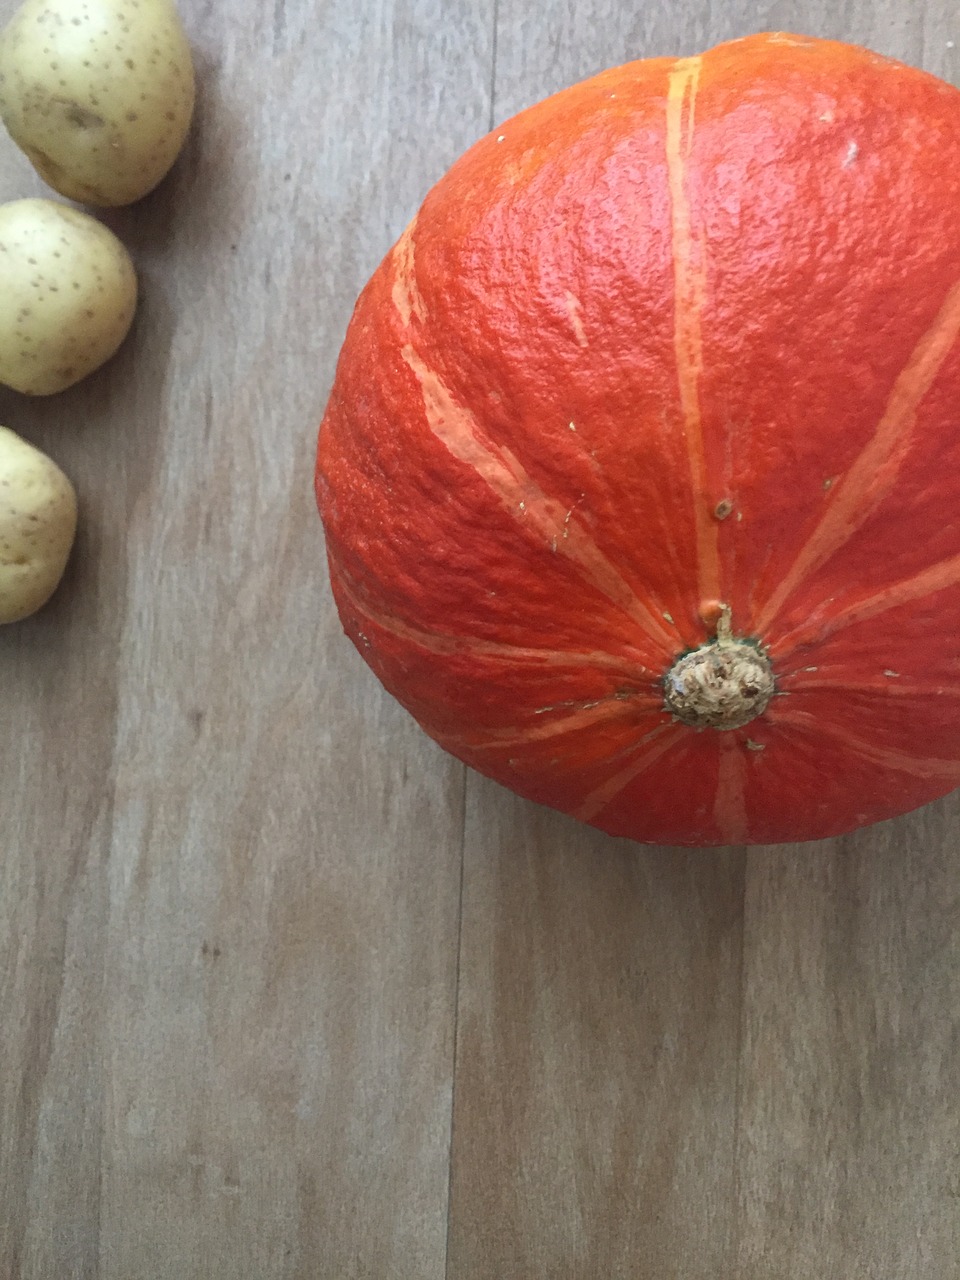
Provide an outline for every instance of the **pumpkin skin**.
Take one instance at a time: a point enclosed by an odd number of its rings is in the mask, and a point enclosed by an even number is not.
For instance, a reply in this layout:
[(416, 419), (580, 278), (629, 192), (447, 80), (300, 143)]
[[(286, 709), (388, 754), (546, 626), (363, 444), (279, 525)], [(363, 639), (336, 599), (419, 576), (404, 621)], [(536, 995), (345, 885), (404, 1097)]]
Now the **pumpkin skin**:
[[(960, 784), (960, 91), (931, 76), (849, 45), (773, 33), (724, 44), (697, 58), (646, 60), (608, 71), (530, 108), (477, 143), (437, 185), (358, 299), (320, 433), (316, 480), (334, 594), (344, 628), (375, 673), (437, 742), (469, 765), (524, 796), (636, 841), (681, 845), (794, 842), (836, 835), (917, 808)], [(735, 729), (683, 723), (665, 700), (678, 659), (691, 650), (712, 651), (727, 629), (767, 662), (774, 685), (761, 713)]]

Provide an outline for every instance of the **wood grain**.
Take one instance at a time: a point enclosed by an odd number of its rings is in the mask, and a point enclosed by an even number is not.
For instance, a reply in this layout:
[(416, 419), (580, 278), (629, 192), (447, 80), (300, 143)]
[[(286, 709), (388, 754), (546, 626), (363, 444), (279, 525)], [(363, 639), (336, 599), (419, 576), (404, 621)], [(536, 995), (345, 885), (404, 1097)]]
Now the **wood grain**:
[(739, 851), (641, 851), (515, 801), (505, 806), (487, 783), (470, 786), (464, 888), (449, 1275), (454, 1277), (545, 1276), (676, 1276), (697, 1280), (729, 1274), (733, 1253), (734, 1156), (744, 857)]
[[(310, 484), (314, 435), (353, 298), (433, 181), (488, 126), (570, 81), (632, 56), (692, 53), (724, 38), (774, 26), (859, 41), (957, 80), (960, 19), (946, 0), (655, 4), (371, 0), (371, 4), (181, 0), (200, 68), (201, 101), (189, 148), (172, 177), (141, 206), (106, 216), (136, 256), (144, 298), (131, 340), (107, 368), (63, 397), (32, 403), (0, 390), (0, 420), (42, 445), (75, 477), (84, 510), (80, 542), (64, 588), (35, 620), (0, 630), (0, 1280), (282, 1280), (553, 1278), (955, 1280), (960, 1276), (960, 800), (844, 840), (800, 848), (683, 852), (630, 847), (514, 799), (441, 755), (379, 688), (340, 634), (329, 594)], [(0, 144), (0, 200), (44, 192), (25, 159)]]
[[(28, 402), (0, 389), (0, 419), (54, 456), (74, 480), (84, 513), (72, 566), (52, 603), (29, 622), (0, 630), (0, 678), (4, 730), (0, 737), (0, 1045), (0, 1276), (93, 1276), (97, 1251), (103, 1111), (102, 1036), (105, 932), (108, 918), (107, 855), (113, 816), (113, 757), (121, 662), (122, 606), (126, 590), (125, 532), (133, 499), (148, 475), (149, 451), (125, 445), (122, 416), (109, 413), (109, 385), (100, 378), (82, 392), (43, 403)], [(0, 198), (44, 193), (28, 166), (11, 147), (0, 147)], [(129, 350), (119, 357), (111, 375), (122, 381), (129, 364)]]
[[(444, 26), (437, 6), (327, 6), (249, 4), (182, 6), (198, 57), (202, 95), (191, 146), (171, 179), (144, 205), (108, 218), (136, 254), (144, 298), (133, 339), (110, 369), (55, 403), (3, 402), (4, 418), (59, 456), (81, 484), (85, 532), (68, 587), (36, 622), (4, 634), (0, 660), (18, 733), (4, 738), (3, 1071), (0, 1273), (27, 1277), (438, 1276), (444, 1272), (463, 777), (381, 693), (339, 633), (326, 582), (311, 480), (315, 434), (344, 326), (355, 295), (428, 186), (487, 123), (492, 13)], [(40, 188), (11, 147), (3, 151), (3, 195)], [(436, 85), (424, 70), (443, 57), (447, 75)]]
[(805, 849), (751, 850), (745, 911), (745, 959), (738, 1170), (739, 1254), (736, 1275), (754, 1280), (770, 1275), (770, 1259), (790, 1260), (790, 1280), (816, 1280), (825, 1275), (861, 1277), (953, 1277), (960, 1273), (960, 1024), (960, 884), (957, 841), (960, 806), (956, 797), (945, 803), (854, 837)]

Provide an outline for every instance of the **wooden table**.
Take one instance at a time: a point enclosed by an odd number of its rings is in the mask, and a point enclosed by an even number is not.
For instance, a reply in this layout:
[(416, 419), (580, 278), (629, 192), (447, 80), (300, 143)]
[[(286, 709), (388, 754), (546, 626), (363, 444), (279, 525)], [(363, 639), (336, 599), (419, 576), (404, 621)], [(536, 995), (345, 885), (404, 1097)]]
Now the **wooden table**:
[[(137, 257), (144, 294), (133, 337), (109, 367), (70, 393), (34, 404), (0, 391), (0, 419), (50, 451), (77, 481), (84, 513), (79, 546), (63, 590), (35, 620), (0, 632), (0, 1276), (5, 1280), (348, 1280), (611, 1280), (953, 1280), (960, 1275), (960, 803), (956, 798), (858, 836), (802, 848), (681, 852), (631, 847), (515, 799), (442, 755), (384, 693), (340, 633), (329, 592), (311, 486), (315, 433), (354, 296), (433, 182), (470, 142), (516, 109), (601, 67), (645, 54), (689, 53), (754, 28), (786, 28), (862, 42), (956, 80), (960, 71), (960, 14), (948, 0), (620, 3), (609, 0), (349, 0), (183, 0), (201, 79), (196, 129), (176, 173), (142, 206), (107, 216)], [(44, 190), (14, 146), (0, 139), (0, 199)]]

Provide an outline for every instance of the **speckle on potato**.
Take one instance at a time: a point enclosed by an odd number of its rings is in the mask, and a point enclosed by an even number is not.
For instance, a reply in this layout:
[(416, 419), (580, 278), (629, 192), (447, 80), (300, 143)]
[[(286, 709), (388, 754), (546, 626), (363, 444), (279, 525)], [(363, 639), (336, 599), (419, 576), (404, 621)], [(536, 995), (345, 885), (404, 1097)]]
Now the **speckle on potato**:
[(49, 395), (63, 390), (95, 370), (114, 354), (130, 328), (137, 302), (137, 279), (127, 250), (110, 230), (89, 215), (47, 199), (23, 199), (0, 206), (0, 382), (27, 395)]
[(64, 197), (95, 206), (120, 206), (139, 200), (161, 181), (180, 152), (190, 124), (194, 103), (194, 73), (189, 45), (173, 0), (25, 0), (0, 36), (0, 119), (44, 180)]
[(5, 427), (0, 427), (0, 624), (16, 622), (34, 613), (46, 603), (60, 582), (74, 542), (77, 522), (77, 500), (71, 481), (50, 458)]

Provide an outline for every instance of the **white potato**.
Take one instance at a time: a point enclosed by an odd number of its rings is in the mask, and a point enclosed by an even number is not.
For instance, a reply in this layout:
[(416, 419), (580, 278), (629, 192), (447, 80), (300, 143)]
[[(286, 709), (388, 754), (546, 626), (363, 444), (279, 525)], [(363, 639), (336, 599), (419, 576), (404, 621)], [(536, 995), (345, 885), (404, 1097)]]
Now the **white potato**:
[(61, 391), (95, 370), (114, 354), (130, 328), (137, 302), (137, 278), (128, 252), (113, 233), (90, 215), (46, 199), (23, 199), (0, 206), (0, 382), (27, 395), (46, 395)]
[(45, 181), (63, 195), (78, 202), (101, 206), (121, 206), (139, 200), (161, 181), (180, 152), (190, 124), (194, 103), (194, 70), (189, 45), (173, 0), (25, 0), (0, 36), (0, 119)]
[(77, 522), (77, 500), (71, 481), (50, 458), (5, 427), (0, 427), (0, 624), (18, 621), (39, 610), (48, 600), (60, 582), (73, 545)]

